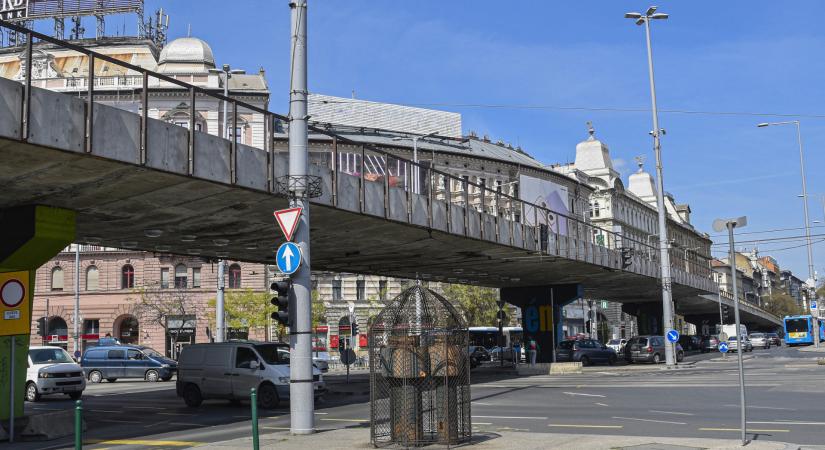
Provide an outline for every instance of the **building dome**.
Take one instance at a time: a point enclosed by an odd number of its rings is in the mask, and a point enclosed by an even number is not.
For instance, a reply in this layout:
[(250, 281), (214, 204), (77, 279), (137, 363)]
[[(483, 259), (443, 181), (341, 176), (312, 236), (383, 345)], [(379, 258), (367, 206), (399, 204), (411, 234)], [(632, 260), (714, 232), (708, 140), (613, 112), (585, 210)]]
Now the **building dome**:
[(175, 63), (188, 63), (203, 64), (212, 67), (216, 66), (212, 50), (206, 42), (200, 39), (191, 37), (185, 37), (176, 39), (166, 45), (161, 51), (158, 64)]

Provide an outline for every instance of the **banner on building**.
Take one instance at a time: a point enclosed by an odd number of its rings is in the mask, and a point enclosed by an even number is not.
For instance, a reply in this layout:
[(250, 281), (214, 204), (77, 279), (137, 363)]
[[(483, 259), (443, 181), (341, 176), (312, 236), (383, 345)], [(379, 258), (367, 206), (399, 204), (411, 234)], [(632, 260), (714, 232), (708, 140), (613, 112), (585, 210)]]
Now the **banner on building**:
[(547, 225), (550, 230), (563, 235), (567, 233), (567, 216), (569, 216), (568, 199), (568, 191), (566, 187), (552, 182), (520, 174), (519, 181), (519, 191), (520, 199), (539, 206), (545, 209), (525, 205), (523, 223), (534, 226), (538, 224)]

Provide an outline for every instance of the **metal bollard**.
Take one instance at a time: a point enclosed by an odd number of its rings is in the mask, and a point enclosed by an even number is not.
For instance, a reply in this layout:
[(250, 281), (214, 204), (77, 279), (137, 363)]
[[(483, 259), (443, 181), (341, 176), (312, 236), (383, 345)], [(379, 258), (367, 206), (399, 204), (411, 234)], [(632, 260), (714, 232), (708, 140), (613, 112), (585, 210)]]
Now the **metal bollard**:
[(82, 448), (82, 401), (77, 399), (75, 410), (75, 450), (81, 450)]
[(255, 450), (259, 450), (259, 439), (258, 422), (257, 399), (257, 393), (255, 388), (251, 388), (251, 395), (250, 399), (252, 427), (253, 449)]

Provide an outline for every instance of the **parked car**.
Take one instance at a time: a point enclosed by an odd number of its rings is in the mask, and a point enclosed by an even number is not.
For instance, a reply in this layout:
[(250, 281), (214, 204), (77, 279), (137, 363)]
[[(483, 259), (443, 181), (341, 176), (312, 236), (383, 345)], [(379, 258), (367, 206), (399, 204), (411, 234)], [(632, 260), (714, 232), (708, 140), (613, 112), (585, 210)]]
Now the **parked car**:
[(500, 361), (503, 353), (504, 362), (513, 362), (513, 353), (514, 353), (512, 348), (504, 347), (503, 349), (500, 347), (494, 347), (489, 350), (490, 358), (491, 361)]
[[(639, 362), (650, 362), (656, 364), (665, 361), (666, 357), (665, 350), (666, 341), (664, 336), (638, 336), (630, 339), (625, 347), (624, 357), (626, 361), (630, 363)], [(678, 342), (675, 347), (675, 355), (677, 362), (681, 362), (684, 357), (684, 350)]]
[(771, 345), (771, 341), (765, 333), (754, 332), (750, 334), (749, 339), (753, 347), (767, 349), (769, 349)]
[(682, 346), (683, 350), (687, 351), (700, 350), (701, 348), (701, 340), (698, 336), (690, 335), (681, 335), (678, 342)]
[(329, 361), (330, 357), (328, 352), (313, 352), (313, 366), (319, 370), (323, 373), (327, 373), (329, 369)]
[[(204, 399), (249, 400), (251, 388), (256, 388), (258, 393), (258, 403), (264, 408), (269, 409), (277, 407), (281, 400), (289, 400), (290, 384), (289, 347), (285, 344), (256, 342), (228, 342), (222, 343), (194, 344), (184, 347), (179, 360), (176, 393), (190, 407), (199, 407)], [(313, 368), (312, 380), (315, 399), (327, 392), (322, 373), (317, 368)]]
[(469, 355), (476, 358), (478, 362), (490, 361), (491, 357), (490, 353), (485, 347), (478, 345), (470, 345), (469, 348)]
[(702, 353), (705, 353), (713, 351), (718, 351), (719, 339), (717, 335), (710, 335), (708, 336), (703, 336), (701, 340), (701, 346), (700, 348)]
[(627, 343), (627, 339), (623, 338), (619, 339), (612, 339), (608, 341), (607, 346), (615, 351), (617, 355), (623, 353), (624, 347)]
[[(728, 348), (730, 352), (738, 351), (739, 347), (739, 341), (736, 336), (732, 336), (728, 338)], [(742, 336), (741, 339), (743, 346), (742, 348), (743, 352), (753, 352), (753, 346), (747, 336)]]
[(88, 349), (81, 358), (80, 364), (87, 379), (93, 383), (99, 383), (104, 379), (110, 382), (114, 382), (120, 378), (137, 378), (152, 382), (163, 381), (168, 381), (174, 376), (177, 370), (177, 362), (164, 356), (153, 349), (145, 346), (121, 345), (114, 346), (101, 346)]
[(781, 339), (777, 333), (771, 332), (767, 334), (767, 338), (768, 337), (771, 343), (771, 345), (777, 346), (781, 346), (782, 344)]
[(82, 369), (63, 348), (51, 346), (33, 346), (29, 348), (27, 378), (25, 388), (25, 400), (32, 402), (38, 401), (43, 395), (60, 394), (65, 394), (74, 400), (79, 399), (86, 386), (85, 380)]
[(611, 365), (616, 364), (617, 356), (613, 349), (593, 339), (584, 339), (573, 341), (564, 341), (559, 344), (556, 354), (556, 361), (562, 361), (581, 362), (584, 367), (593, 363), (605, 363)]

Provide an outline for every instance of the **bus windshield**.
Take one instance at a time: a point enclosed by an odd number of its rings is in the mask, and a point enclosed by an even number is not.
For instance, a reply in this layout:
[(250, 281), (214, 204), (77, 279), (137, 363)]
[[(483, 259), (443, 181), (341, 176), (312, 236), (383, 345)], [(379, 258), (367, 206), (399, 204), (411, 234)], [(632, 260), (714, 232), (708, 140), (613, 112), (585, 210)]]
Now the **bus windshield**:
[(786, 319), (785, 324), (787, 332), (809, 332), (809, 324), (807, 319), (801, 318), (797, 318), (795, 319)]

